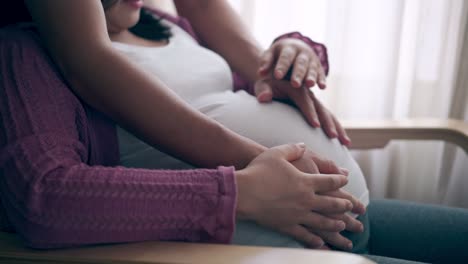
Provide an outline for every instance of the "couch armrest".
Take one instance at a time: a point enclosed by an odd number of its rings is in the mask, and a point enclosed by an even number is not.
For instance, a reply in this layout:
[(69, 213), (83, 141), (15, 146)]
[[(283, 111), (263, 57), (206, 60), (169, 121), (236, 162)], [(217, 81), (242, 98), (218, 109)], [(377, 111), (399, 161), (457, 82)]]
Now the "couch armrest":
[(411, 119), (409, 120), (358, 121), (346, 121), (342, 122), (348, 134), (352, 140), (352, 149), (360, 149), (383, 148), (392, 140), (441, 140), (450, 142), (460, 147), (468, 154), (468, 123), (460, 120), (448, 119), (449, 120), (433, 119)]
[(227, 264), (241, 263), (258, 264), (294, 263), (299, 264), (303, 263), (356, 264), (370, 264), (375, 263), (358, 255), (332, 251), (301, 249), (258, 247), (190, 243), (164, 242), (149, 242), (111, 245), (59, 250), (35, 250), (24, 248), (16, 235), (0, 232), (0, 263), (7, 263), (11, 264), (20, 263), (54, 263), (109, 264), (113, 263), (144, 264), (214, 264), (222, 263)]

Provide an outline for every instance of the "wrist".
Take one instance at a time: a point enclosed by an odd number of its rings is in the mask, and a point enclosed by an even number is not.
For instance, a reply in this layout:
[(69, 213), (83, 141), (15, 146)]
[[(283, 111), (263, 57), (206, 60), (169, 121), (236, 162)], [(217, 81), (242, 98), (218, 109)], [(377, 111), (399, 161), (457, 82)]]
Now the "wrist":
[(265, 147), (259, 144), (258, 143), (247, 138), (244, 138), (246, 142), (246, 145), (244, 150), (239, 158), (239, 167), (236, 167), (236, 169), (245, 169), (250, 163), (253, 160), (259, 155), (268, 149), (268, 148)]
[(246, 201), (245, 192), (245, 187), (248, 186), (248, 176), (245, 170), (246, 169), (242, 170), (236, 170), (234, 173), (235, 181), (236, 179), (237, 192), (236, 209), (235, 207), (236, 218), (242, 220), (247, 220), (249, 219), (248, 214), (249, 216), (247, 205), (248, 205), (248, 201)]

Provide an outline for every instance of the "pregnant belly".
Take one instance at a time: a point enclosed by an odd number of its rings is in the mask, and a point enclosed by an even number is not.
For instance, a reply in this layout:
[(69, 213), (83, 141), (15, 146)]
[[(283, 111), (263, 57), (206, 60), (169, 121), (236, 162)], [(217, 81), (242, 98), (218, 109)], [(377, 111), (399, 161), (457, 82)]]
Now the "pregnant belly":
[(322, 156), (332, 160), (339, 166), (349, 170), (349, 183), (343, 188), (352, 194), (367, 206), (369, 201), (367, 185), (363, 174), (360, 168), (349, 152), (348, 149), (340, 144), (337, 139), (329, 139), (325, 134), (321, 128), (313, 128), (306, 123), (301, 114), (294, 108), (288, 105), (278, 102), (263, 104), (258, 103), (254, 97), (242, 91), (236, 93), (228, 92), (207, 95), (200, 97), (197, 101), (192, 103), (195, 108), (232, 130), (267, 147), (271, 147), (283, 144), (290, 143), (304, 142), (310, 150)]

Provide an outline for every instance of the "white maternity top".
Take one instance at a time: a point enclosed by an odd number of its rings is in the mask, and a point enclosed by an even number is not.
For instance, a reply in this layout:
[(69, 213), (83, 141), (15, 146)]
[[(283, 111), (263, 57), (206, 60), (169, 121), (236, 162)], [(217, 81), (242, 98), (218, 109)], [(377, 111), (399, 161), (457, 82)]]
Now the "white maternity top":
[[(164, 20), (171, 29), (173, 35), (167, 45), (162, 47), (149, 47), (113, 42), (113, 46), (149, 72), (156, 76), (186, 102), (194, 108), (224, 125), (230, 129), (267, 147), (275, 146), (287, 143), (303, 142), (313, 151), (336, 162), (340, 166), (346, 168), (350, 171), (348, 184), (344, 188), (362, 201), (366, 206), (369, 202), (368, 191), (365, 179), (359, 167), (346, 148), (339, 143), (337, 139), (330, 140), (320, 128), (313, 128), (307, 124), (298, 110), (285, 104), (278, 102), (263, 104), (258, 103), (256, 98), (243, 91), (233, 92), (233, 82), (230, 68), (225, 60), (220, 56), (212, 51), (202, 47), (187, 33), (176, 25)], [(118, 131), (122, 165), (130, 167), (161, 168), (178, 169), (191, 168), (191, 166), (154, 149), (119, 127)]]

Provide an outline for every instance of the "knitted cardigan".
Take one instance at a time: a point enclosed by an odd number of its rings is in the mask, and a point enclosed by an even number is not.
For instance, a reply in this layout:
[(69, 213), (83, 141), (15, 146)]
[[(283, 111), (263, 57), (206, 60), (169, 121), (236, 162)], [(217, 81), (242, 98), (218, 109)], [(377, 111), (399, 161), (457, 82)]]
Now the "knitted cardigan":
[[(158, 240), (229, 243), (235, 227), (236, 185), (233, 167), (219, 167), (215, 169), (177, 170), (154, 170), (119, 167), (118, 141), (114, 122), (79, 99), (71, 90), (48, 55), (34, 26), (17, 25), (0, 29), (0, 230), (17, 232), (28, 246), (36, 248), (56, 248), (90, 244)], [(296, 37), (302, 39), (314, 48), (328, 73), (328, 64), (325, 47), (294, 32), (281, 37)], [(158, 10), (149, 10), (155, 14), (176, 23), (198, 40), (188, 21), (180, 17), (173, 17)], [(242, 89), (252, 92), (250, 84), (234, 73), (234, 90)]]

